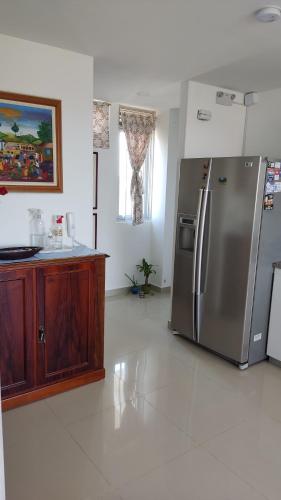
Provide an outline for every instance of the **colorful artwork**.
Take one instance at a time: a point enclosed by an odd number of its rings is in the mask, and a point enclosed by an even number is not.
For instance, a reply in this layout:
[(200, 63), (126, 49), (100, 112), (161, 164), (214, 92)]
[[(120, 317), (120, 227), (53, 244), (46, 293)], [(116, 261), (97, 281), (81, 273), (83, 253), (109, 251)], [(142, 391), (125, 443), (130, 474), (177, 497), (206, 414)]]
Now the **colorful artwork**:
[(0, 185), (5, 185), (11, 190), (62, 191), (61, 140), (61, 128), (60, 101), (0, 92)]

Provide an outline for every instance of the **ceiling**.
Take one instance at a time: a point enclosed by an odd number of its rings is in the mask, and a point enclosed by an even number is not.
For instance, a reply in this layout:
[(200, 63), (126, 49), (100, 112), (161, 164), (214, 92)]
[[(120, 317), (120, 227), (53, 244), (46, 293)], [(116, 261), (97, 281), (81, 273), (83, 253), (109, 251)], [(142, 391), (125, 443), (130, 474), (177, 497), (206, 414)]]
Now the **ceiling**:
[(258, 53), (251, 56), (214, 69), (196, 77), (195, 80), (200, 82), (232, 89), (238, 91), (246, 92), (255, 91), (263, 91), (270, 90), (281, 87), (281, 52), (280, 47), (274, 47), (269, 50), (262, 50)]
[(7, 0), (1, 2), (0, 32), (10, 35), (95, 56), (95, 97), (130, 104), (163, 107), (178, 106), (179, 81), (194, 79), (238, 90), (262, 90), (281, 86), (281, 23), (263, 24), (256, 22), (253, 12), (267, 3), (259, 0), (44, 0)]

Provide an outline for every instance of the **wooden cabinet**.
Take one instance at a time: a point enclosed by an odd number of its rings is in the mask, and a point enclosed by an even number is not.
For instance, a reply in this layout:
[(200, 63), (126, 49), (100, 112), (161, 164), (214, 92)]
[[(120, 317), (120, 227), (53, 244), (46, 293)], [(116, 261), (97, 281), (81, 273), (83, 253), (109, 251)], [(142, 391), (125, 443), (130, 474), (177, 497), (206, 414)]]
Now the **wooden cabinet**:
[(99, 255), (91, 258), (34, 262), (23, 265), (17, 264), (6, 266), (0, 266), (0, 366), (1, 370), (3, 407), (7, 409), (92, 381), (104, 378), (103, 357), (104, 301), (104, 278), (105, 256)]
[(31, 270), (16, 270), (14, 271), (0, 272), (0, 346), (1, 376), (2, 396), (9, 396), (26, 390), (33, 386), (34, 382), (34, 340), (33, 333), (34, 329), (33, 292), (33, 276)]
[(95, 343), (95, 335), (90, 334), (95, 330), (96, 303), (97, 293), (95, 289), (95, 265), (87, 263), (78, 265), (52, 266), (38, 270), (37, 274), (39, 295), (41, 298), (38, 305), (39, 320), (38, 339), (38, 362), (37, 366), (38, 380), (43, 384), (64, 378), (82, 371), (95, 368), (95, 359), (94, 355)]

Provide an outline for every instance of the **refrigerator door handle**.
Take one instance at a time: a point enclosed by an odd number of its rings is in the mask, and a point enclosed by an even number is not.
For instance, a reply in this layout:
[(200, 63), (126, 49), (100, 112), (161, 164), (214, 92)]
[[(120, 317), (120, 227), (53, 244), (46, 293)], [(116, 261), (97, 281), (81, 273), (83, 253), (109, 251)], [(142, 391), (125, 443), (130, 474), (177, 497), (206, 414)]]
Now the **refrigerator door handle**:
[(202, 204), (204, 189), (200, 187), (199, 191), (199, 195), (197, 211), (196, 225), (195, 234), (194, 244), (193, 259), (193, 268), (192, 283), (193, 305), (193, 340), (196, 340), (197, 334), (197, 325), (196, 302), (197, 304), (196, 295), (196, 287), (197, 265), (198, 243), (199, 234), (201, 217)]
[(196, 224), (195, 235), (194, 245), (193, 260), (193, 266), (192, 287), (192, 293), (196, 295), (196, 284), (197, 264), (198, 242), (199, 233), (201, 216), (201, 212), (203, 195), (204, 189), (200, 188), (199, 191), (199, 196), (197, 212)]
[(196, 278), (195, 291), (196, 298), (195, 302), (196, 310), (195, 308), (196, 326), (196, 333), (197, 331), (196, 339), (198, 343), (200, 339), (201, 308), (201, 303), (200, 299), (201, 291), (202, 269), (202, 262), (203, 248), (206, 220), (207, 203), (208, 203), (209, 190), (205, 189), (203, 194), (203, 198), (202, 202), (200, 224), (198, 233), (197, 252), (196, 262), (197, 266)]

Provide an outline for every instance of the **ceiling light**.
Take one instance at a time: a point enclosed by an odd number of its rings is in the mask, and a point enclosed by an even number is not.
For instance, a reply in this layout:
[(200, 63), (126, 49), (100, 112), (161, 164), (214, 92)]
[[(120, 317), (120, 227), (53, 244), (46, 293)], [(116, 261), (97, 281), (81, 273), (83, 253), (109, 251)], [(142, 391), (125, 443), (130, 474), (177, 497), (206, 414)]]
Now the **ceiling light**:
[(266, 23), (274, 22), (280, 20), (281, 14), (281, 8), (277, 6), (266, 6), (266, 7), (259, 9), (255, 14), (256, 17), (258, 21)]

